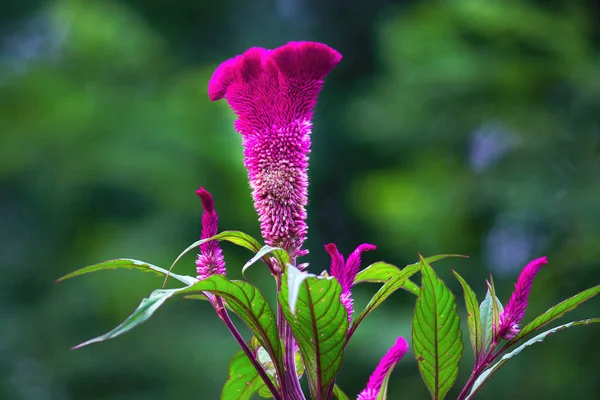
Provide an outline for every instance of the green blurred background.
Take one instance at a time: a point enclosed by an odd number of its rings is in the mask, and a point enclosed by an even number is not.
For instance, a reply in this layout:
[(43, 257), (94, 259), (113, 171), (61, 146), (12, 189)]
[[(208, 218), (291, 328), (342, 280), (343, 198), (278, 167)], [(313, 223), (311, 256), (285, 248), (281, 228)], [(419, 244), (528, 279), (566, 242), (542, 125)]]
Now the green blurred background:
[[(55, 279), (79, 267), (116, 257), (131, 257), (168, 267), (176, 255), (199, 236), (201, 208), (194, 191), (201, 184), (214, 194), (223, 229), (238, 229), (260, 236), (242, 162), (240, 138), (231, 126), (235, 116), (224, 102), (210, 104), (205, 87), (218, 63), (253, 46), (273, 48), (292, 40), (321, 40), (340, 51), (345, 58), (328, 79), (316, 110), (311, 161), (308, 256), (313, 273), (329, 266), (323, 244), (335, 241), (346, 255), (362, 242), (378, 244), (378, 250), (364, 256), (364, 265), (381, 259), (400, 265), (416, 261), (417, 254), (462, 253), (472, 258), (439, 262), (437, 269), (464, 307), (460, 288), (450, 270), (460, 271), (483, 299), (486, 278), (493, 272), (501, 300), (507, 301), (519, 270), (531, 259), (547, 254), (551, 263), (537, 276), (527, 320), (568, 296), (600, 282), (600, 54), (600, 2), (567, 0), (512, 1), (502, 0), (409, 1), (373, 0), (130, 0), (126, 1), (2, 0), (0, 8), (0, 398), (11, 400), (110, 400), (216, 399), (227, 375), (227, 364), (236, 349), (232, 338), (206, 303), (172, 299), (147, 323), (116, 340), (71, 352), (69, 347), (105, 332), (122, 321), (162, 279), (132, 271), (99, 273), (56, 285)], [(563, 332), (529, 349), (497, 373), (478, 398), (485, 399), (592, 399), (599, 390), (600, 327), (591, 326)], [(356, 333), (338, 382), (352, 398), (362, 389), (376, 363), (398, 335), (409, 336), (414, 297), (402, 291), (374, 313)], [(391, 399), (428, 399), (412, 356), (399, 364), (391, 382)], [(236, 278), (249, 253), (224, 244), (230, 275)], [(568, 320), (598, 315), (599, 299), (593, 299), (568, 316)], [(250, 269), (248, 278), (272, 294), (267, 268)], [(454, 398), (470, 372), (472, 357), (465, 353), (461, 374), (449, 398)], [(357, 305), (364, 305), (377, 286), (356, 288)], [(194, 273), (192, 255), (177, 266), (177, 273)]]

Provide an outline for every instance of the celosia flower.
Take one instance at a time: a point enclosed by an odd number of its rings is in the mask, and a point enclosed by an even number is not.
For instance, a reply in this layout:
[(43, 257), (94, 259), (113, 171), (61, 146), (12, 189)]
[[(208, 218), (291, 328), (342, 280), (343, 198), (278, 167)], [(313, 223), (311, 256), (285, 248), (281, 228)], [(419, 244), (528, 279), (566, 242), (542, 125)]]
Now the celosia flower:
[(381, 360), (371, 376), (370, 377), (365, 389), (358, 395), (357, 400), (376, 400), (382, 388), (383, 382), (386, 376), (402, 358), (408, 349), (408, 344), (404, 338), (398, 337), (397, 341)]
[[(196, 261), (198, 278), (203, 279), (215, 274), (226, 275), (225, 264), (223, 254), (216, 240), (213, 240), (200, 244), (200, 252)], [(203, 188), (201, 186), (196, 192), (200, 198), (203, 206), (202, 225), (201, 239), (209, 238), (217, 234), (218, 226), (218, 215), (214, 208), (214, 201), (210, 193)]]
[(528, 299), (534, 278), (542, 266), (547, 264), (547, 257), (542, 257), (532, 261), (523, 269), (515, 285), (515, 289), (499, 318), (499, 325), (496, 334), (497, 338), (509, 340), (515, 337), (519, 331), (519, 322), (523, 319), (528, 303)]
[(342, 304), (346, 309), (348, 313), (348, 320), (351, 321), (353, 310), (353, 300), (351, 296), (351, 291), (355, 278), (359, 271), (361, 260), (361, 256), (362, 252), (375, 250), (376, 246), (369, 244), (361, 244), (351, 253), (346, 262), (344, 262), (344, 258), (339, 252), (335, 244), (329, 244), (325, 246), (326, 251), (330, 254), (331, 258), (330, 274), (337, 279), (342, 289), (340, 300)]
[(325, 77), (341, 60), (341, 54), (321, 43), (305, 42), (292, 42), (273, 50), (252, 47), (243, 54), (222, 63), (215, 71), (209, 83), (208, 91), (211, 101), (225, 98), (238, 117), (234, 127), (241, 134), (244, 148), (244, 163), (247, 168), (255, 207), (258, 214), (263, 237), (268, 245), (281, 247), (295, 255), (299, 253), (307, 234), (306, 211), (308, 188), (307, 174), (313, 111)]

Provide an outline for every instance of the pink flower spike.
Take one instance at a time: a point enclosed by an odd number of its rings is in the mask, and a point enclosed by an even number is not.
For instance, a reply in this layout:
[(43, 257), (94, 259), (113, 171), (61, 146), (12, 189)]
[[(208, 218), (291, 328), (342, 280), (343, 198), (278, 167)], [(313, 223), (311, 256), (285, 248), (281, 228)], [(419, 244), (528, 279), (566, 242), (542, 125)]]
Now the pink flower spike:
[(323, 44), (310, 42), (291, 42), (274, 50), (251, 48), (243, 54), (222, 63), (215, 71), (208, 85), (209, 98), (213, 101), (225, 98), (238, 117), (234, 127), (241, 135), (244, 148), (244, 163), (247, 168), (255, 208), (259, 216), (262, 235), (268, 245), (282, 247), (294, 256), (298, 256), (307, 234), (306, 207), (308, 200), (308, 178), (307, 174), (313, 111), (325, 77), (342, 59), (338, 52)]
[(357, 400), (376, 400), (382, 388), (383, 382), (386, 376), (404, 356), (408, 349), (408, 344), (404, 338), (398, 337), (397, 341), (381, 360), (371, 376), (370, 377), (365, 389), (358, 395)]
[[(200, 248), (200, 253), (196, 261), (198, 278), (203, 279), (215, 274), (226, 275), (225, 264), (223, 254), (216, 240), (201, 243)], [(203, 188), (201, 186), (196, 192), (200, 198), (203, 206), (202, 225), (201, 239), (206, 239), (217, 234), (218, 226), (218, 216), (214, 208), (214, 201), (210, 193)]]
[(325, 245), (326, 252), (327, 251), (331, 257), (330, 275), (336, 277), (341, 284), (342, 284), (339, 278), (344, 274), (345, 261), (343, 255), (340, 253), (335, 244), (332, 243)]
[(547, 263), (547, 257), (544, 256), (530, 262), (522, 271), (515, 285), (515, 289), (512, 294), (501, 315), (500, 316), (499, 325), (496, 336), (501, 339), (509, 340), (515, 337), (519, 331), (519, 322), (523, 319), (528, 303), (528, 299), (534, 279), (541, 267)]
[(342, 304), (347, 310), (349, 323), (352, 319), (353, 309), (353, 300), (351, 294), (351, 290), (353, 286), (354, 280), (359, 270), (362, 252), (375, 250), (376, 246), (369, 244), (360, 244), (351, 254), (345, 263), (344, 258), (339, 252), (335, 244), (329, 244), (325, 246), (326, 251), (330, 254), (331, 258), (330, 274), (337, 279), (341, 286), (341, 290), (340, 300)]
[(360, 245), (351, 253), (346, 262), (345, 272), (345, 278), (346, 280), (345, 285), (351, 287), (353, 286), (353, 283), (359, 271), (361, 260), (361, 256), (363, 252), (368, 251), (372, 251), (376, 250), (376, 246), (371, 244), (364, 243)]

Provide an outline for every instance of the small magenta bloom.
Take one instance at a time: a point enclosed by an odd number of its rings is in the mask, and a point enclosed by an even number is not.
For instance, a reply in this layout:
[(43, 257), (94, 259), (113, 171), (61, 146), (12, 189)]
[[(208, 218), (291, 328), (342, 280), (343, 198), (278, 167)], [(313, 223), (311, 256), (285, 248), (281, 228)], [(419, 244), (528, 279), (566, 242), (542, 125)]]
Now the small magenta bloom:
[(509, 340), (515, 337), (519, 331), (519, 322), (523, 319), (528, 303), (528, 299), (534, 278), (542, 266), (547, 264), (547, 257), (542, 257), (530, 262), (522, 271), (515, 285), (515, 289), (500, 316), (499, 325), (495, 336), (501, 339)]
[(353, 300), (351, 296), (351, 291), (355, 278), (359, 271), (361, 260), (361, 254), (365, 251), (372, 251), (376, 249), (376, 246), (369, 244), (360, 244), (351, 254), (345, 263), (344, 258), (339, 252), (335, 244), (328, 244), (324, 246), (326, 250), (330, 255), (331, 259), (330, 274), (337, 279), (341, 286), (342, 290), (340, 300), (348, 312), (348, 320), (351, 321), (353, 310)]
[[(205, 279), (212, 275), (218, 274), (222, 276), (226, 274), (224, 258), (222, 251), (216, 240), (201, 243), (200, 248), (200, 253), (196, 261), (198, 278)], [(214, 208), (214, 201), (210, 193), (203, 188), (201, 186), (196, 192), (200, 198), (203, 206), (202, 225), (201, 239), (205, 239), (213, 236), (217, 234), (218, 226), (218, 215)]]
[(306, 238), (307, 231), (305, 206), (308, 200), (308, 178), (307, 174), (313, 111), (325, 77), (342, 59), (338, 52), (323, 44), (310, 42), (291, 42), (276, 49), (251, 48), (243, 54), (222, 63), (215, 71), (208, 85), (209, 99), (213, 101), (225, 98), (238, 117), (234, 127), (241, 134), (244, 148), (244, 163), (247, 168), (255, 207), (258, 214), (263, 237), (268, 245), (281, 247), (295, 255), (301, 254), (300, 250)]
[(408, 349), (408, 344), (404, 338), (398, 337), (396, 342), (381, 360), (371, 376), (370, 377), (365, 389), (358, 395), (357, 400), (376, 400), (382, 388), (383, 382), (386, 376), (402, 358)]

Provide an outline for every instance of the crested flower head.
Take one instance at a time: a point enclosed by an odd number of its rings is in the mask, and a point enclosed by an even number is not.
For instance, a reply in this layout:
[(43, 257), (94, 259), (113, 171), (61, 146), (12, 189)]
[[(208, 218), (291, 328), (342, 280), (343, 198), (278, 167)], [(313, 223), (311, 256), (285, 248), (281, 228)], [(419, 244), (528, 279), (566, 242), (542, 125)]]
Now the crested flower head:
[(408, 344), (404, 338), (398, 337), (397, 341), (381, 360), (371, 376), (370, 377), (366, 387), (358, 396), (356, 400), (376, 400), (382, 388), (382, 386), (386, 376), (402, 358), (408, 349)]
[(330, 274), (337, 279), (342, 289), (340, 297), (341, 302), (347, 310), (349, 322), (351, 320), (353, 309), (353, 300), (351, 296), (351, 291), (355, 278), (359, 271), (361, 260), (361, 254), (365, 251), (371, 251), (376, 249), (376, 246), (369, 244), (361, 244), (352, 252), (345, 262), (344, 257), (339, 252), (335, 244), (329, 244), (325, 246), (326, 251), (330, 254), (331, 258)]
[[(215, 274), (226, 275), (225, 264), (223, 254), (216, 240), (213, 240), (200, 244), (200, 253), (196, 261), (198, 278), (203, 279)], [(207, 239), (217, 234), (218, 226), (218, 216), (214, 208), (214, 201), (210, 193), (203, 188), (201, 186), (196, 192), (200, 198), (203, 206), (202, 225), (201, 239)]]
[(523, 319), (528, 303), (528, 299), (534, 278), (542, 266), (547, 264), (547, 257), (542, 257), (530, 262), (522, 271), (515, 285), (515, 289), (499, 318), (499, 326), (497, 330), (496, 337), (508, 340), (514, 338), (519, 331), (519, 322)]
[(255, 207), (258, 214), (263, 237), (268, 245), (281, 247), (295, 255), (299, 254), (307, 233), (305, 206), (308, 200), (308, 178), (307, 174), (313, 111), (325, 77), (341, 59), (341, 54), (321, 43), (305, 42), (292, 42), (273, 50), (252, 47), (243, 54), (224, 62), (215, 71), (208, 85), (209, 98), (213, 101), (225, 98), (238, 117), (234, 127), (241, 134), (244, 148), (244, 163), (247, 168)]

